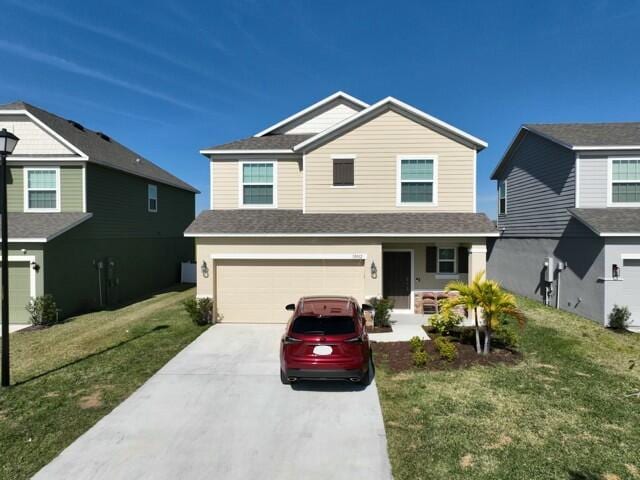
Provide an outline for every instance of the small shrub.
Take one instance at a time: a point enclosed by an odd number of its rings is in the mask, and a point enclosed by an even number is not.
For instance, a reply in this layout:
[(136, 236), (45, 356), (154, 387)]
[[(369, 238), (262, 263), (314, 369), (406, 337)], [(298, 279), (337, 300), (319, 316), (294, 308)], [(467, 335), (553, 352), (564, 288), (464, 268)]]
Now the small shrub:
[(503, 346), (508, 347), (519, 347), (520, 337), (513, 327), (506, 325), (501, 325), (493, 331), (492, 336), (492, 341)]
[(437, 349), (441, 357), (447, 361), (450, 362), (454, 361), (458, 355), (458, 351), (456, 345), (453, 343), (448, 338), (444, 337), (437, 337), (434, 341), (435, 348)]
[(184, 308), (195, 325), (204, 325), (212, 323), (213, 313), (213, 301), (209, 298), (200, 298), (190, 297), (183, 302)]
[(371, 303), (375, 310), (374, 321), (374, 326), (379, 327), (390, 327), (390, 322), (391, 311), (394, 307), (394, 303), (391, 299), (385, 298), (374, 298)]
[(436, 331), (442, 335), (447, 335), (451, 333), (462, 321), (462, 317), (452, 310), (448, 309), (440, 313), (432, 315), (429, 319), (429, 323)]
[(409, 341), (410, 346), (412, 353), (425, 348), (424, 347), (423, 340), (418, 337), (419, 336), (413, 336)]
[(464, 344), (475, 345), (475, 329), (473, 328), (464, 328), (460, 333), (460, 343)]
[(623, 306), (621, 307), (615, 304), (609, 316), (609, 327), (613, 329), (625, 329), (631, 317), (631, 313), (628, 308), (629, 307)]
[(58, 317), (57, 306), (53, 296), (50, 294), (45, 294), (47, 295), (39, 296), (30, 300), (25, 308), (29, 313), (32, 325), (36, 325), (49, 326), (58, 323)]
[(428, 354), (427, 353), (424, 349), (420, 349), (420, 350), (413, 351), (412, 356), (413, 365), (417, 367), (425, 367), (427, 364), (429, 360)]

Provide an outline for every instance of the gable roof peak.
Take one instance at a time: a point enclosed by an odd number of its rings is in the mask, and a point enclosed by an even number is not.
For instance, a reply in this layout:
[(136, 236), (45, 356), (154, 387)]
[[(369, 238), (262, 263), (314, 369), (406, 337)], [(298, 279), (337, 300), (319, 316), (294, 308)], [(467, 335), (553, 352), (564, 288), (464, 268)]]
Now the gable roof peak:
[(263, 130), (255, 134), (254, 137), (261, 137), (272, 133), (276, 130), (314, 111), (319, 109), (328, 104), (340, 98), (352, 104), (361, 110), (367, 108), (369, 105), (363, 101), (342, 91), (338, 91), (303, 109)]

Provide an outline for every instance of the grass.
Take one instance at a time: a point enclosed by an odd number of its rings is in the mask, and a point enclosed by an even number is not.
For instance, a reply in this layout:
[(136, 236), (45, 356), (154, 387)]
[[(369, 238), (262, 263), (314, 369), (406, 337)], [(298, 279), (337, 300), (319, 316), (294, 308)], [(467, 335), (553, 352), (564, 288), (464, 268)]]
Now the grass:
[(528, 324), (522, 335), (523, 362), (514, 366), (476, 367), (465, 370), (441, 372), (405, 372), (393, 375), (382, 366), (377, 371), (377, 380), (388, 440), (388, 446), (395, 479), (554, 479), (587, 480), (640, 479), (640, 398), (624, 396), (640, 389), (640, 335), (618, 333), (607, 330), (586, 319), (546, 307), (530, 300), (520, 299), (520, 304), (528, 318)]
[(193, 289), (184, 291), (174, 290), (160, 293), (146, 300), (118, 309), (79, 316), (66, 323), (45, 330), (11, 334), (12, 387), (0, 391), (0, 479), (28, 479), (74, 440), (125, 399), (173, 356), (198, 336), (205, 327), (194, 326), (184, 311), (180, 301), (194, 294)]

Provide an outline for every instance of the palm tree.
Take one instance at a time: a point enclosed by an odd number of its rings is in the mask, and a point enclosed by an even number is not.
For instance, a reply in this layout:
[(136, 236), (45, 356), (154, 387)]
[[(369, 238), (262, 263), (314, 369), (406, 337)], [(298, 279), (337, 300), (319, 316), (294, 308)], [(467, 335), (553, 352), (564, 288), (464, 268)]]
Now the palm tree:
[(448, 292), (458, 292), (458, 295), (449, 297), (442, 302), (442, 308), (443, 314), (447, 314), (457, 306), (463, 306), (469, 312), (474, 311), (476, 349), (477, 353), (481, 353), (480, 333), (478, 318), (479, 292), (480, 294), (479, 286), (483, 280), (484, 272), (480, 272), (474, 278), (471, 284), (459, 281), (453, 281), (448, 283), (444, 290)]
[(523, 312), (518, 308), (515, 297), (511, 294), (504, 291), (498, 282), (491, 280), (483, 280), (477, 285), (478, 291), (478, 307), (482, 309), (485, 327), (484, 350), (483, 352), (485, 356), (490, 352), (492, 331), (498, 326), (501, 319), (508, 317), (512, 318), (518, 321), (519, 325), (522, 327), (526, 320)]
[[(525, 316), (518, 307), (514, 296), (504, 291), (498, 282), (484, 279), (484, 272), (479, 272), (474, 278), (470, 284), (458, 281), (450, 282), (444, 289), (449, 292), (458, 291), (459, 295), (450, 297), (443, 301), (442, 306), (443, 311), (447, 312), (458, 306), (464, 306), (468, 312), (474, 311), (476, 342), (476, 351), (485, 355), (489, 353), (491, 346), (491, 338), (492, 332), (498, 325), (502, 318), (509, 317), (516, 319), (521, 326), (525, 323)], [(485, 334), (484, 339), (484, 349), (482, 349), (480, 339), (478, 315), (479, 310), (483, 312)]]

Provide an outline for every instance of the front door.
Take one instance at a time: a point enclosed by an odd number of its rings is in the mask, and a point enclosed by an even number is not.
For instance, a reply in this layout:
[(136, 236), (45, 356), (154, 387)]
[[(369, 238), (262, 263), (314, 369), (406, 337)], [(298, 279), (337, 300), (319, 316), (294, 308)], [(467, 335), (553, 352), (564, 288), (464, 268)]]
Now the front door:
[(394, 301), (394, 309), (410, 309), (411, 303), (411, 253), (407, 251), (398, 252), (392, 251), (383, 252), (383, 296)]

